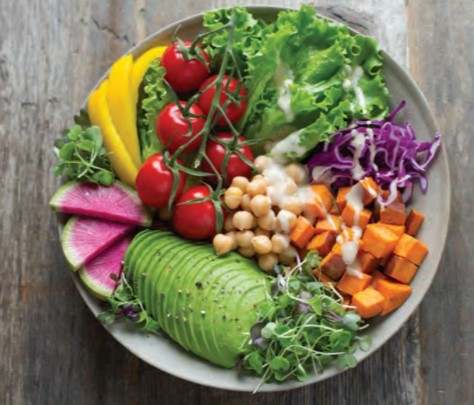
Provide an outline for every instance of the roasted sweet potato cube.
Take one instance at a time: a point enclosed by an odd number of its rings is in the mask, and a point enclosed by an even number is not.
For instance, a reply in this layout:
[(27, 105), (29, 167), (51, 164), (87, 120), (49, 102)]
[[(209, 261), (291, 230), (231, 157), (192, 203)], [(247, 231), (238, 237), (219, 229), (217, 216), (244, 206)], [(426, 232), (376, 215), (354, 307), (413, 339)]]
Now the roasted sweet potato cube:
[(329, 215), (323, 219), (318, 219), (318, 220), (315, 227), (315, 234), (317, 235), (326, 232), (330, 232), (336, 235), (340, 232), (342, 223), (341, 218), (337, 216), (333, 215)]
[[(383, 201), (387, 201), (390, 195), (390, 191), (388, 190), (381, 190), (380, 195), (383, 200)], [(402, 196), (400, 192), (401, 191), (397, 191), (397, 197), (396, 195), (395, 201), (402, 202)]]
[(389, 279), (388, 277), (384, 275), (381, 271), (376, 270), (372, 273), (371, 274), (372, 278), (373, 278), (369, 286), (369, 288), (373, 288), (375, 289), (376, 284), (379, 279)]
[[(381, 190), (379, 197), (375, 200), (373, 214), (374, 219), (378, 221), (380, 218), (380, 211), (382, 207), (380, 200), (384, 201), (384, 202), (388, 200), (390, 194), (389, 190)], [(396, 202), (403, 202), (402, 199), (401, 193), (397, 190), (397, 195), (395, 199)]]
[(330, 283), (334, 285), (335, 285), (336, 282), (328, 276), (322, 272), (319, 268), (315, 268), (313, 271), (313, 274), (315, 278), (324, 283)]
[(367, 288), (355, 294), (352, 298), (351, 304), (356, 307), (357, 312), (361, 317), (366, 319), (374, 317), (380, 314), (384, 308), (384, 304), (385, 298), (381, 295), (379, 291), (371, 288)]
[(386, 268), (385, 267), (392, 257), (393, 255), (392, 251), (391, 253), (388, 254), (388, 255), (381, 258), (380, 257), (379, 265), (384, 268)]
[(364, 206), (365, 206), (371, 203), (380, 193), (380, 189), (373, 179), (371, 177), (367, 177), (359, 181), (363, 188), (363, 202)]
[(391, 253), (395, 247), (399, 239), (397, 235), (387, 228), (378, 224), (369, 224), (366, 228), (362, 238), (364, 246), (364, 250), (369, 253), (371, 253), (374, 257), (379, 258), (385, 257)]
[(317, 250), (320, 256), (323, 257), (327, 255), (330, 251), (335, 241), (335, 234), (331, 232), (324, 232), (317, 235), (312, 238), (307, 246), (307, 250)]
[(360, 266), (360, 270), (364, 273), (369, 274), (373, 273), (376, 270), (379, 263), (379, 259), (376, 258), (371, 254), (367, 252), (360, 250), (358, 253), (357, 258), (359, 262)]
[(325, 218), (332, 207), (334, 198), (331, 192), (326, 185), (322, 184), (314, 184), (310, 186), (315, 198), (312, 201), (305, 204), (304, 211), (305, 215), (315, 216), (319, 218)]
[(347, 202), (345, 198), (347, 194), (351, 189), (353, 187), (347, 186), (349, 187), (342, 187), (338, 189), (336, 200), (336, 203), (340, 211), (342, 212)]
[(384, 270), (384, 273), (396, 280), (406, 284), (410, 283), (415, 275), (418, 268), (417, 266), (406, 259), (396, 255), (393, 255), (387, 264)]
[(330, 213), (328, 214), (335, 215), (340, 215), (340, 211), (336, 203), (334, 201), (332, 205), (332, 206), (328, 212)]
[(411, 293), (412, 289), (409, 285), (403, 284), (397, 281), (386, 278), (378, 278), (375, 284), (375, 289), (385, 298), (384, 305), (381, 315), (385, 315), (391, 312), (396, 309), (404, 303)]
[(314, 236), (315, 230), (311, 223), (303, 216), (299, 216), (294, 227), (293, 228), (290, 233), (290, 239), (295, 246), (301, 249), (305, 248), (310, 239)]
[(380, 209), (380, 215), (379, 213), (380, 222), (382, 223), (394, 225), (404, 225), (406, 220), (406, 209), (405, 205), (401, 202), (396, 201)]
[(331, 251), (338, 254), (342, 256), (342, 245), (339, 243), (335, 243), (332, 248)]
[[(346, 294), (341, 294), (342, 298), (343, 296), (343, 300), (342, 304), (347, 306), (351, 305), (351, 296), (350, 296)], [(350, 309), (351, 308), (346, 308), (346, 310)]]
[(334, 280), (338, 280), (346, 270), (346, 265), (342, 259), (342, 255), (331, 251), (328, 255), (324, 257), (321, 263), (321, 270), (329, 277)]
[(306, 256), (308, 252), (308, 249), (307, 248), (299, 249), (301, 248), (296, 248), (297, 251), (299, 256), (300, 260), (303, 260)]
[(363, 290), (368, 287), (372, 280), (372, 276), (361, 272), (361, 278), (357, 277), (356, 275), (352, 275), (347, 272), (346, 271), (339, 281), (336, 286), (339, 291), (345, 294), (352, 296), (358, 292)]
[(405, 232), (405, 226), (399, 225), (392, 225), (378, 222), (377, 225), (382, 226), (388, 229), (398, 236), (398, 238), (402, 238), (401, 237)]
[(358, 226), (362, 229), (366, 229), (365, 228), (369, 222), (372, 215), (371, 211), (367, 209), (362, 209), (358, 214), (358, 218), (356, 218), (357, 213), (354, 207), (349, 203), (347, 203), (343, 211), (342, 210), (341, 218), (344, 223), (349, 227)]
[(414, 209), (412, 209), (409, 214), (406, 221), (406, 232), (408, 235), (415, 236), (419, 230), (425, 218), (423, 214), (422, 214), (418, 211)]
[(407, 234), (403, 234), (396, 246), (393, 253), (404, 258), (417, 265), (421, 264), (429, 250), (427, 246), (422, 243), (422, 242)]

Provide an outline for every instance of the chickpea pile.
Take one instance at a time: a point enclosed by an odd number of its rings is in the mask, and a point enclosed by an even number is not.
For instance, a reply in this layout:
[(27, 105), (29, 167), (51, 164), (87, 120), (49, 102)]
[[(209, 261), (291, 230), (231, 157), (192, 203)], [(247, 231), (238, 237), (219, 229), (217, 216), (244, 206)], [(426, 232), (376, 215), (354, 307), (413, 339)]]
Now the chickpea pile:
[(270, 158), (260, 155), (254, 162), (260, 174), (256, 175), (250, 180), (244, 177), (235, 177), (224, 195), (224, 204), (233, 211), (227, 217), (224, 224), (224, 233), (217, 234), (212, 241), (217, 255), (222, 255), (234, 250), (246, 257), (257, 259), (259, 267), (263, 270), (269, 272), (278, 264), (293, 265), (296, 259), (297, 251), (291, 244), (289, 234), (303, 210), (304, 203), (298, 195), (298, 186), (307, 181), (306, 171), (302, 165), (293, 163), (284, 168), (284, 184), (278, 184), (278, 192), (275, 192), (276, 186), (265, 170), (272, 162)]

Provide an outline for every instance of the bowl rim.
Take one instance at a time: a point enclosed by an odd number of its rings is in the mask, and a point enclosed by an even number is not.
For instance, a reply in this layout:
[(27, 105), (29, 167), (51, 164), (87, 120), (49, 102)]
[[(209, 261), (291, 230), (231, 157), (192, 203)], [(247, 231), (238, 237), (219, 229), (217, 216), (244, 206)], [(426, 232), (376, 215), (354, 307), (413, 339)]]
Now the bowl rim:
[[(436, 253), (436, 268), (426, 281), (421, 290), (419, 288), (410, 306), (406, 307), (406, 302), (397, 312), (397, 324), (376, 344), (372, 344), (369, 350), (365, 352), (358, 350), (356, 354), (358, 365), (388, 342), (405, 324), (418, 307), (429, 289), (439, 269), (440, 262), (446, 245), (450, 219), (451, 203), (451, 180), (448, 156), (443, 142), (437, 157), (437, 165), (443, 165), (443, 170), (446, 174), (447, 204), (445, 230), (442, 237), (441, 247)], [(399, 79), (409, 85), (417, 104), (430, 128), (434, 132), (438, 126), (426, 98), (417, 84), (403, 67), (398, 64), (385, 50), (381, 49), (385, 64), (389, 64), (392, 71)], [(148, 364), (175, 377), (211, 388), (242, 392), (252, 392), (247, 386), (224, 384), (214, 384), (210, 381), (205, 381), (190, 377), (171, 368), (156, 364), (150, 361), (135, 350), (124, 343), (112, 326), (108, 326), (99, 322), (123, 347)], [(131, 54), (136, 58), (152, 47), (157, 46), (155, 40), (173, 28), (184, 26), (202, 18), (205, 12), (223, 8), (233, 8), (231, 6), (209, 9), (170, 23), (158, 30), (152, 33), (125, 52), (121, 56)], [(259, 392), (274, 392), (295, 389), (320, 382), (345, 372), (347, 369), (339, 370), (331, 368), (303, 382), (290, 380), (283, 383), (271, 383), (265, 384), (260, 388)], [(83, 300), (96, 318), (98, 313), (94, 307), (95, 297), (85, 289), (76, 273), (71, 272), (71, 277)], [(294, 7), (271, 5), (239, 5), (239, 7), (246, 8), (252, 13), (277, 13), (287, 10), (298, 10), (300, 7)], [(88, 93), (80, 108), (85, 108), (90, 94), (109, 76), (110, 66)], [(325, 15), (318, 14), (315, 7), (315, 12), (322, 18), (346, 25), (353, 34), (366, 35), (353, 28), (346, 23), (338, 21)], [(59, 222), (58, 229), (61, 238), (62, 227)], [(164, 336), (160, 338), (171, 340)], [(204, 359), (199, 360), (207, 363)]]

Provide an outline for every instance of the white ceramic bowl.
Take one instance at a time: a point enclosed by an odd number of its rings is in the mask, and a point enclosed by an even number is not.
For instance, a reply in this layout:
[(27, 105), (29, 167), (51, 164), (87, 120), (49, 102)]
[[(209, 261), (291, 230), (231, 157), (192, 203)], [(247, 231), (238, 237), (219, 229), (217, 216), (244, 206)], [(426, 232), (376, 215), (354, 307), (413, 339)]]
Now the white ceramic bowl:
[[(371, 321), (368, 332), (372, 336), (373, 344), (368, 352), (357, 351), (355, 355), (360, 362), (379, 348), (400, 329), (417, 307), (425, 295), (437, 271), (447, 236), (450, 206), (450, 188), (448, 162), (444, 147), (429, 172), (429, 190), (427, 195), (423, 197), (417, 188), (411, 205), (426, 215), (426, 219), (418, 237), (431, 249), (412, 283), (413, 293), (399, 309), (385, 317)], [(253, 391), (260, 381), (258, 377), (217, 367), (185, 351), (167, 337), (138, 333), (123, 323), (106, 327), (112, 336), (126, 348), (147, 363), (177, 377), (200, 384), (217, 388), (239, 391)], [(415, 83), (403, 69), (388, 55), (384, 53), (384, 65), (387, 85), (390, 91), (392, 108), (402, 99), (407, 100), (407, 107), (398, 117), (399, 121), (409, 120), (412, 124), (421, 140), (431, 140), (436, 130), (435, 122), (423, 95)], [(182, 39), (191, 39), (202, 30), (202, 15), (196, 15), (174, 23), (155, 33), (129, 51), (135, 58), (151, 47), (168, 44), (177, 27), (181, 26), (179, 33)], [(272, 383), (263, 385), (259, 391), (275, 391), (292, 389), (323, 380), (342, 372), (334, 366), (326, 369), (323, 373), (314, 375), (306, 382), (289, 381), (281, 384)], [(101, 312), (100, 302), (88, 293), (75, 273), (73, 279), (86, 304), (96, 316)], [(248, 9), (256, 15), (271, 21), (282, 8), (256, 6)]]

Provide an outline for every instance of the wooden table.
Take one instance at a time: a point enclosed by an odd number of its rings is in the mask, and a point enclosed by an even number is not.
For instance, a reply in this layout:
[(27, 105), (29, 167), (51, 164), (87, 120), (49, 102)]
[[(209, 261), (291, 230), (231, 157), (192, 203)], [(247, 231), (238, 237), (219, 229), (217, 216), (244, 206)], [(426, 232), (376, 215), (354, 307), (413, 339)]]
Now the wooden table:
[[(54, 215), (46, 205), (58, 183), (53, 174), (52, 142), (71, 121), (71, 117), (93, 85), (116, 58), (138, 41), (167, 23), (212, 7), (235, 4), (241, 1), (213, 0), (180, 1), (114, 0), (101, 1), (83, 0), (1, 0), (0, 5), (0, 144), (2, 183), (0, 188), (1, 248), (0, 288), (0, 404), (255, 404), (467, 404), (474, 403), (474, 315), (474, 251), (472, 244), (474, 233), (474, 142), (472, 136), (474, 125), (474, 35), (471, 27), (474, 16), (473, 0), (446, 1), (442, 0), (341, 0), (335, 5), (329, 0), (319, 2), (322, 11), (350, 20), (373, 33), (387, 50), (407, 67), (426, 95), (436, 115), (450, 159), (453, 197), (449, 239), (438, 274), (422, 305), (398, 334), (359, 367), (320, 384), (285, 393), (249, 395), (210, 389), (176, 379), (147, 365), (122, 348), (93, 317), (75, 290), (59, 246)], [(296, 5), (298, 1), (262, 1), (258, 3)]]

